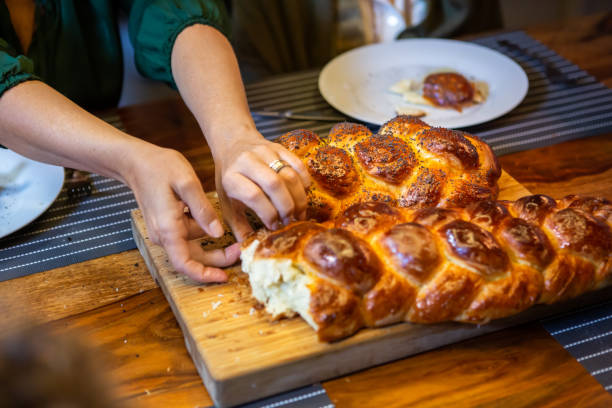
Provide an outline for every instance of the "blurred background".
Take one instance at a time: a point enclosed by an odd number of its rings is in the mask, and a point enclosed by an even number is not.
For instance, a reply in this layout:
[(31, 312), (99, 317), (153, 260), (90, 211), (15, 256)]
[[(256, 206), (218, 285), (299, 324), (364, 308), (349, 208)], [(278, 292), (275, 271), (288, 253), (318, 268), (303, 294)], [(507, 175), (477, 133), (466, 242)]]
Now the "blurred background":
[[(271, 75), (320, 67), (336, 55), (364, 44), (414, 37), (433, 37), (448, 38), (495, 30), (514, 30), (529, 25), (563, 21), (572, 17), (612, 11), (612, 0), (352, 0), (226, 0), (233, 26), (232, 41), (240, 63), (244, 81), (250, 83)], [(176, 92), (165, 85), (148, 80), (139, 75), (133, 63), (133, 50), (127, 36), (127, 20), (124, 15), (120, 27), (124, 56), (124, 86), (119, 106), (138, 104), (176, 96)]]

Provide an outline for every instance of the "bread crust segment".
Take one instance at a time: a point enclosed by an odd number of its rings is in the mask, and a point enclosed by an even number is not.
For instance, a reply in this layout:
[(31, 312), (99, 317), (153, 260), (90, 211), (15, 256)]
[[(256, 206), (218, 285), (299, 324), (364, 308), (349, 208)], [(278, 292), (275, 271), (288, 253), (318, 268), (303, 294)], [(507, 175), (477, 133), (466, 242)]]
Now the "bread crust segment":
[[(261, 231), (243, 243), (243, 270), (250, 275), (254, 271), (264, 271), (262, 265), (278, 272), (282, 267), (290, 268), (291, 273), (279, 273), (286, 279), (282, 283), (301, 295), (300, 307), (288, 308), (306, 319), (317, 332), (321, 341), (335, 341), (351, 335), (363, 327), (377, 327), (404, 321), (427, 323), (454, 321), (480, 324), (518, 313), (537, 303), (554, 303), (612, 283), (612, 203), (604, 199), (572, 196), (557, 201), (544, 195), (532, 195), (512, 202), (487, 200), (473, 203), (461, 208), (398, 208), (383, 202), (357, 203), (345, 209), (333, 220), (321, 223), (309, 222), (295, 223), (275, 232)], [(265, 290), (272, 278), (251, 282), (255, 293), (278, 293)], [(257, 299), (265, 305), (274, 300), (267, 295)]]
[(308, 169), (313, 181), (307, 192), (309, 200), (308, 217), (319, 221), (333, 219), (352, 204), (368, 201), (377, 201), (408, 208), (438, 206), (466, 206), (476, 201), (496, 199), (498, 192), (497, 181), (501, 175), (501, 169), (496, 158), (488, 145), (475, 136), (459, 131), (431, 127), (417, 118), (408, 116), (397, 116), (382, 126), (376, 135), (365, 126), (347, 122), (336, 124), (324, 139), (310, 131), (301, 129), (289, 132), (281, 136), (277, 141), (300, 158)]

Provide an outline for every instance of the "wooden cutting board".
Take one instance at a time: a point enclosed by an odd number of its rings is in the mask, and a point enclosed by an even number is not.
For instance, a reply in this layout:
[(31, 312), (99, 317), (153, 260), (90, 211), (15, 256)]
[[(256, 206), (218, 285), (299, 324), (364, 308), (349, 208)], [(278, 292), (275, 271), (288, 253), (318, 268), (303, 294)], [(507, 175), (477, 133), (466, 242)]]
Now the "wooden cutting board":
[[(163, 291), (183, 331), (187, 348), (210, 395), (217, 406), (222, 407), (243, 403), (383, 363), (555, 313), (585, 303), (584, 299), (553, 306), (537, 306), (510, 319), (506, 319), (482, 326), (453, 323), (430, 325), (403, 323), (384, 328), (363, 330), (350, 338), (331, 344), (320, 343), (312, 329), (300, 318), (286, 319), (273, 323), (251, 298), (247, 279), (238, 266), (228, 268), (229, 283), (204, 285), (195, 283), (173, 270), (163, 249), (153, 244), (148, 237), (143, 218), (138, 209), (132, 212), (132, 228), (137, 245), (152, 275)], [(531, 193), (504, 171), (500, 180), (500, 199), (512, 200)], [(228, 233), (217, 245), (228, 243), (232, 235)], [(597, 302), (597, 296), (590, 295), (586, 303)], [(217, 206), (216, 193), (208, 195)]]

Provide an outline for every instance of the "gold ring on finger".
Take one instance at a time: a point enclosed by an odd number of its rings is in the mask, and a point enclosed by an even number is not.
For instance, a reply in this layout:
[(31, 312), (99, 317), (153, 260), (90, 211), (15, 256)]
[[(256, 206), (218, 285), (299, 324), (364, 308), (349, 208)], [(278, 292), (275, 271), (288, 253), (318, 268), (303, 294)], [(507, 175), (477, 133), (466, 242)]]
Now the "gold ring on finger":
[(269, 165), (269, 167), (277, 173), (279, 173), (284, 167), (289, 166), (289, 164), (283, 160), (279, 159), (272, 161)]

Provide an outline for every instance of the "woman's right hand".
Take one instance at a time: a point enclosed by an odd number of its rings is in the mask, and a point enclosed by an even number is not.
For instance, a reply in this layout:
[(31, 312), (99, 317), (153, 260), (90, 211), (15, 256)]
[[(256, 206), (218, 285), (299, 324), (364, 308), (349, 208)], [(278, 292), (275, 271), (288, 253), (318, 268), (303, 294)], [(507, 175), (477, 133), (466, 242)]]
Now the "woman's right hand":
[(221, 282), (227, 280), (227, 274), (220, 268), (236, 263), (240, 253), (239, 245), (235, 244), (223, 249), (205, 251), (195, 239), (207, 235), (214, 237), (222, 236), (224, 231), (215, 211), (204, 193), (202, 185), (193, 168), (184, 156), (177, 151), (148, 144), (140, 147), (124, 178), (133, 191), (144, 217), (149, 235), (153, 242), (164, 247), (173, 266), (176, 270), (199, 282)]
[[(254, 130), (227, 139), (232, 141), (215, 158), (216, 184), (224, 215), (238, 241), (244, 240), (252, 230), (245, 213), (249, 207), (261, 220), (268, 229), (274, 230), (295, 220), (302, 220), (306, 219), (307, 199), (305, 191), (310, 183), (310, 176), (301, 160), (282, 146), (264, 139), (258, 131)], [(269, 164), (277, 160), (285, 161), (286, 166), (278, 171), (272, 169)]]

